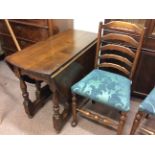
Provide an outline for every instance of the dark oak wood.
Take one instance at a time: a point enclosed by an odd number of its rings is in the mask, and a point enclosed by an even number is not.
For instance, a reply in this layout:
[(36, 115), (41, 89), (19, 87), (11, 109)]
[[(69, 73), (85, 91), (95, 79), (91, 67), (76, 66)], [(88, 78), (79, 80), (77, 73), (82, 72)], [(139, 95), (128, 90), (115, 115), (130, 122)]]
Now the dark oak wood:
[(39, 81), (35, 81), (36, 91), (36, 98), (39, 99), (40, 99), (41, 91), (41, 82)]
[(155, 85), (155, 72), (152, 70), (154, 70), (155, 62), (155, 54), (154, 52), (142, 51), (139, 61), (139, 63), (137, 67), (137, 69), (133, 82), (133, 91), (134, 93), (139, 95), (142, 96), (147, 96), (151, 90), (152, 90)]
[[(96, 34), (83, 31), (73, 30), (69, 30), (50, 37), (44, 41), (39, 42), (7, 57), (6, 56), (6, 61), (15, 68), (20, 71), (20, 75), (26, 75), (38, 81), (43, 81), (47, 83), (52, 93), (53, 105), (53, 119), (54, 127), (58, 133), (60, 131), (68, 118), (70, 111), (70, 99), (69, 101), (70, 95), (70, 87), (73, 83), (77, 82), (80, 78), (89, 72), (93, 68), (94, 64), (94, 59), (96, 44), (96, 38), (97, 38)], [(29, 99), (25, 84), (22, 88), (24, 100), (29, 101), (27, 105), (34, 105), (32, 106), (24, 107), (27, 113), (29, 117), (35, 115), (36, 107), (42, 107), (37, 105), (41, 102), (34, 102), (38, 104), (31, 103)], [(82, 70), (77, 73), (75, 72), (77, 66), (81, 66)], [(59, 108), (60, 103), (63, 105), (64, 109), (61, 114)], [(67, 85), (61, 83), (61, 78), (66, 79)], [(40, 93), (40, 86), (37, 82), (37, 94)], [(88, 64), (87, 61), (91, 61), (93, 63)]]
[(113, 59), (118, 60), (124, 62), (126, 63), (124, 64), (127, 64), (130, 68), (132, 66), (132, 62), (126, 58), (125, 58), (122, 56), (114, 54), (106, 54), (99, 56), (99, 58), (104, 60), (105, 59)]
[[(145, 30), (145, 28), (138, 27), (137, 25), (125, 22), (115, 21), (112, 22), (104, 24), (101, 21), (99, 25), (97, 44), (95, 62), (95, 67), (100, 69), (111, 68), (116, 69), (120, 71), (125, 74), (128, 78), (132, 80), (135, 70), (140, 53)], [(123, 133), (123, 129), (126, 122), (127, 116), (127, 112), (120, 111), (121, 116), (119, 122), (117, 123), (113, 120), (104, 116), (101, 115), (93, 111), (91, 111), (83, 107), (76, 103), (76, 97), (74, 93), (72, 96), (72, 111), (73, 117), (72, 126), (76, 126), (77, 124), (77, 112), (78, 112), (87, 118), (88, 118), (94, 121), (111, 127), (117, 130), (117, 134), (121, 134)], [(118, 32), (118, 34), (114, 33), (106, 34), (102, 33), (104, 32), (104, 28), (107, 28), (115, 30), (125, 31), (131, 32), (133, 33), (137, 33), (139, 36), (138, 40), (136, 40), (132, 37), (126, 34), (119, 34), (119, 31)], [(132, 45), (131, 46), (137, 47), (136, 48), (133, 52), (130, 48), (129, 48), (125, 46), (127, 45), (122, 43), (125, 42)], [(115, 61), (114, 60), (116, 60), (124, 63), (130, 68), (128, 68), (124, 65)], [(114, 41), (112, 42), (104, 44), (104, 38), (107, 42), (107, 40)], [(122, 41), (120, 46), (117, 42), (113, 42), (117, 40)], [(107, 62), (106, 60), (112, 59), (113, 61), (111, 62)]]
[(59, 133), (61, 129), (63, 124), (62, 123), (62, 115), (60, 113), (60, 108), (58, 98), (59, 97), (58, 94), (59, 93), (57, 89), (56, 84), (54, 80), (51, 80), (50, 88), (53, 94), (53, 95), (52, 99), (54, 103), (53, 106), (53, 110), (54, 114), (53, 115), (53, 121), (54, 127), (58, 133)]
[(144, 112), (138, 111), (136, 115), (135, 116), (134, 122), (133, 123), (132, 128), (130, 132), (130, 134), (135, 134), (135, 133), (139, 126), (142, 120), (146, 114)]
[(22, 78), (20, 76), (20, 86), (22, 93), (23, 99), (24, 97), (24, 102), (23, 102), (25, 110), (29, 117), (30, 115), (30, 118), (33, 114), (32, 115), (33, 111), (33, 105), (29, 97), (29, 93), (27, 92), (27, 88), (26, 84)]
[(18, 51), (22, 50), (21, 49), (21, 47), (20, 47), (15, 35), (13, 30), (12, 29), (12, 28), (8, 20), (8, 19), (3, 20), (5, 21), (7, 28), (9, 32), (10, 33), (15, 45), (16, 46)]
[(106, 35), (102, 37), (103, 42), (105, 40), (118, 40), (127, 42), (131, 44), (132, 46), (137, 47), (138, 46), (138, 42), (133, 38), (130, 36), (129, 36), (122, 34), (112, 33), (108, 33), (110, 34), (106, 34)]
[(76, 97), (74, 93), (72, 96), (72, 107), (73, 105), (72, 111), (73, 119), (71, 124), (74, 128), (77, 124), (77, 115), (76, 106), (77, 108), (76, 104), (77, 100), (76, 102)]
[[(24, 100), (24, 102), (23, 103), (27, 113), (29, 116), (33, 116), (33, 110), (34, 112), (33, 103), (32, 105), (30, 98), (29, 100), (29, 95), (27, 91), (27, 87), (25, 81), (26, 83), (24, 76), (22, 76), (19, 69), (17, 68), (14, 69), (13, 67), (9, 67), (14, 71), (16, 71), (14, 72), (18, 74), (17, 75), (20, 81), (20, 88), (21, 88)], [(9, 21), (8, 20), (8, 19), (3, 20), (5, 21), (6, 25), (11, 36), (16, 47), (18, 51), (21, 51), (21, 48), (18, 41), (17, 40), (14, 32), (11, 26)], [(29, 80), (34, 81), (36, 88), (36, 102), (40, 101), (42, 100), (41, 87), (41, 83), (40, 81), (36, 81), (32, 79)], [(46, 93), (45, 97), (49, 96), (47, 92)]]
[[(153, 67), (155, 64), (155, 24), (155, 20), (153, 19), (118, 19), (121, 21), (128, 21), (132, 23), (134, 23), (138, 25), (142, 25), (146, 27), (146, 31), (144, 37), (144, 39), (142, 45), (142, 50), (139, 61), (137, 66), (135, 75), (133, 79), (132, 92), (132, 94), (140, 97), (144, 97), (151, 91), (155, 84), (155, 75), (153, 71), (154, 68)], [(105, 23), (112, 21), (119, 20), (117, 19), (107, 19), (106, 18)], [(113, 30), (107, 28), (104, 30), (106, 34), (107, 30), (109, 32), (113, 32)], [(128, 33), (135, 38), (137, 37), (131, 33)], [(127, 33), (123, 31), (119, 31), (123, 34), (125, 34)], [(126, 46), (129, 47), (129, 45)], [(145, 86), (144, 84), (145, 82)]]
[(112, 22), (106, 23), (107, 24), (103, 25), (103, 28), (114, 29), (114, 30), (125, 31), (139, 34), (143, 33), (143, 29), (134, 24), (128, 23), (130, 22), (118, 21), (114, 21), (116, 22), (110, 21)]
[[(126, 74), (131, 80), (133, 76), (136, 68), (136, 67), (140, 54), (143, 40), (144, 36), (145, 28), (139, 27), (137, 25), (126, 22), (118, 21), (114, 21), (104, 24), (100, 23), (99, 34), (98, 38), (98, 42), (96, 54), (96, 66), (103, 67), (114, 67), (114, 68), (119, 70)], [(100, 54), (100, 51), (101, 53), (103, 49), (103, 56), (104, 58), (104, 55), (105, 51), (109, 50), (113, 50), (123, 52), (127, 54), (129, 56), (134, 56), (130, 70), (129, 69), (124, 67), (124, 66), (121, 67), (120, 65), (111, 63), (101, 63), (101, 65), (97, 62), (99, 62), (99, 58), (98, 55), (101, 55), (102, 55), (102, 53)], [(107, 33), (103, 35), (104, 30), (105, 28), (110, 29), (128, 32), (128, 33), (131, 32), (135, 34), (139, 35), (138, 41), (137, 39), (136, 41), (133, 37), (126, 34), (114, 33)], [(128, 45), (129, 43), (131, 47), (132, 46), (136, 47), (135, 53), (130, 49), (126, 47), (125, 47), (127, 42)], [(103, 41), (104, 41), (105, 38), (105, 41), (113, 40), (116, 42), (105, 45), (104, 45)], [(121, 45), (117, 44), (116, 40), (117, 41), (121, 41), (120, 40), (124, 42), (121, 42)], [(130, 59), (127, 56), (123, 55), (126, 59)], [(122, 59), (122, 61), (127, 62)], [(122, 43), (125, 42), (125, 45)], [(118, 52), (115, 54), (119, 54)], [(108, 54), (108, 53), (109, 52), (105, 53)], [(119, 58), (121, 58), (120, 56)]]
[[(94, 34), (89, 33), (81, 31), (74, 31), (70, 30), (65, 32), (49, 38), (45, 41), (39, 42), (34, 45), (24, 49), (21, 51), (16, 53), (11, 56), (6, 58), (7, 61), (11, 64), (15, 66), (31, 72), (38, 72), (42, 74), (43, 76), (50, 77), (63, 66), (61, 65), (64, 64), (72, 60), (75, 56), (79, 54), (79, 51), (83, 50), (87, 42), (89, 43), (93, 42), (91, 38), (94, 38)], [(77, 41), (75, 43), (74, 39), (75, 40)]]
[(121, 112), (121, 114), (118, 126), (117, 130), (117, 134), (120, 134), (118, 135), (122, 134), (126, 121), (127, 117), (127, 112)]
[[(62, 32), (69, 29), (73, 29), (73, 20), (71, 19), (10, 19), (9, 21), (13, 29), (19, 43), (22, 49), (31, 45), (39, 41), (45, 40), (46, 39), (50, 36), (54, 35), (60, 32)], [(16, 47), (13, 43), (13, 41), (7, 28), (4, 22), (4, 20), (0, 20), (0, 39), (2, 43), (2, 48), (5, 52), (5, 55), (8, 55), (13, 53), (17, 51)]]
[[(113, 120), (114, 119), (111, 119), (108, 117), (102, 115), (91, 110), (82, 108), (77, 108), (77, 112), (80, 112), (81, 115), (94, 121), (96, 121), (101, 124), (107, 126), (109, 126), (116, 130), (117, 130), (117, 128), (118, 122)], [(77, 117), (75, 114), (75, 119)], [(77, 122), (77, 121), (78, 120), (74, 121)]]
[(98, 65), (97, 66), (97, 67), (108, 68), (114, 68), (122, 72), (126, 75), (129, 76), (130, 74), (130, 73), (126, 68), (121, 66), (117, 64), (104, 62), (105, 63), (102, 63)]
[(115, 50), (121, 52), (125, 54), (127, 54), (132, 57), (134, 58), (135, 57), (135, 53), (129, 48), (119, 45), (112, 44), (108, 44), (108, 45), (101, 46), (100, 49), (104, 51), (113, 50)]

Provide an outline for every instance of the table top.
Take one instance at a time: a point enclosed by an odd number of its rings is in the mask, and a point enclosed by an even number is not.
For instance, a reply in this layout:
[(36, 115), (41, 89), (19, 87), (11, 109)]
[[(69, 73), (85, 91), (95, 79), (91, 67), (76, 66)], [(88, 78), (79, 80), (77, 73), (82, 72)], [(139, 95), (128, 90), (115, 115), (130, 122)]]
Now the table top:
[(50, 76), (71, 60), (86, 48), (94, 42), (96, 42), (97, 36), (98, 35), (94, 33), (77, 30), (69, 30), (58, 34), (54, 36), (52, 36), (45, 40), (37, 43), (26, 48), (7, 57), (6, 58), (5, 60), (9, 63), (21, 69), (28, 70), (28, 71), (37, 73)]

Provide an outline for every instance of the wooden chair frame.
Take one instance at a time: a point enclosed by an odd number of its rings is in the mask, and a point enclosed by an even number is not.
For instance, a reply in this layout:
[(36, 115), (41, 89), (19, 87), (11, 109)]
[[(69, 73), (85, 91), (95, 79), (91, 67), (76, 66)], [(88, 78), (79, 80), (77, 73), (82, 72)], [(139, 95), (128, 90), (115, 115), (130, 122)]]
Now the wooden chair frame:
[(142, 127), (140, 127), (140, 125), (143, 119), (144, 121), (145, 117), (147, 119), (149, 119), (149, 114), (141, 111), (138, 111), (135, 116), (134, 120), (130, 133), (130, 135), (134, 135), (138, 128), (140, 129), (143, 134), (154, 135), (155, 135), (155, 130)]
[[(101, 67), (105, 68), (109, 67), (117, 69), (119, 71), (123, 72), (128, 78), (132, 80), (133, 75), (134, 75), (137, 63), (140, 55), (141, 49), (142, 44), (145, 31), (145, 28), (141, 28), (134, 24), (129, 23), (120, 21), (113, 21), (104, 25), (101, 21), (99, 25), (97, 44), (96, 53), (95, 64), (95, 68), (101, 68)], [(117, 122), (109, 118), (96, 113), (87, 109), (82, 108), (82, 106), (77, 106), (77, 101), (76, 94), (73, 93), (72, 100), (72, 110), (73, 120), (71, 124), (73, 127), (77, 125), (77, 112), (78, 112), (87, 118), (102, 124), (105, 125), (109, 126), (117, 130), (117, 134), (122, 134), (124, 126), (126, 122), (127, 116), (127, 112), (120, 112), (120, 118), (119, 122)], [(107, 44), (109, 45), (102, 46), (102, 41), (111, 40), (115, 40), (115, 39), (127, 42), (128, 43), (132, 46), (137, 49), (134, 53), (130, 48), (121, 46), (122, 45), (111, 44)], [(103, 35), (104, 29), (105, 28), (111, 29), (128, 32), (139, 35), (139, 42), (138, 42), (132, 37), (127, 35), (114, 33), (111, 33)], [(100, 55), (100, 50), (104, 51), (109, 50), (117, 50), (129, 55), (132, 58), (134, 58), (133, 62), (121, 56), (119, 56), (112, 54), (105, 54), (104, 56)], [(112, 63), (102, 62), (104, 63), (99, 63), (99, 59), (109, 59), (107, 58), (112, 58), (119, 61), (123, 62), (131, 68), (132, 69), (128, 70), (125, 68), (119, 65)]]

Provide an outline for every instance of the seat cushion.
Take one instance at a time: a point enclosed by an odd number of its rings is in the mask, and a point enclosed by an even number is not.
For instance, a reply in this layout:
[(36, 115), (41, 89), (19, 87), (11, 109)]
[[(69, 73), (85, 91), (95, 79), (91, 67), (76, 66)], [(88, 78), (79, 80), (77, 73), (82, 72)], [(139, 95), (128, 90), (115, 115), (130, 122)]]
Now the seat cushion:
[(155, 88), (153, 89), (152, 90), (149, 94), (140, 105), (139, 108), (140, 111), (143, 111), (149, 114), (155, 115)]
[(113, 73), (110, 72), (97, 69), (95, 69), (92, 71), (86, 76), (81, 80), (72, 86), (71, 89), (73, 93), (80, 95), (93, 100), (99, 103), (108, 105), (109, 106), (113, 107), (121, 111), (125, 111), (126, 112), (130, 110), (130, 98), (131, 84), (131, 80), (130, 80), (123, 76)]

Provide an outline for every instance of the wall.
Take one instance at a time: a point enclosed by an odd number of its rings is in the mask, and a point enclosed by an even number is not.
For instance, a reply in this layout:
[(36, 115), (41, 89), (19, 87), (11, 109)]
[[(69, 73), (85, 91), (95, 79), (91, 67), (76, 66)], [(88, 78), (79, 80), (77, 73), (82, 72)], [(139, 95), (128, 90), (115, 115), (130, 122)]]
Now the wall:
[(87, 31), (93, 32), (97, 33), (98, 31), (98, 26), (100, 21), (103, 21), (104, 23), (104, 19), (100, 19), (96, 18), (97, 19), (74, 19), (74, 28), (77, 29)]

